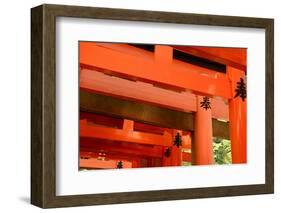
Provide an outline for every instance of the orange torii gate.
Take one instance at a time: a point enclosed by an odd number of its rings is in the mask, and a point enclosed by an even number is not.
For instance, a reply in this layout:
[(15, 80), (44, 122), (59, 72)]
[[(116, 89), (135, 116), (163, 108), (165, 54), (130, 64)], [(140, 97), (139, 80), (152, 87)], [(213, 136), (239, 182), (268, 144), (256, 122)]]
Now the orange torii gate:
[(155, 52), (151, 53), (128, 45), (97, 44), (92, 42), (80, 42), (80, 66), (91, 69), (111, 75), (117, 76), (135, 81), (147, 82), (164, 88), (182, 91), (192, 91), (196, 96), (195, 125), (193, 147), (193, 163), (196, 165), (213, 164), (212, 147), (212, 118), (211, 109), (204, 109), (200, 107), (204, 97), (205, 96), (209, 97), (212, 103), (212, 97), (221, 97), (228, 100), (229, 104), (229, 112), (230, 134), (232, 153), (232, 163), (246, 163), (247, 156), (246, 153), (246, 102), (243, 97), (237, 96), (237, 85), (245, 80), (245, 70), (238, 68), (232, 64), (227, 64), (227, 69), (226, 74), (217, 72), (212, 70), (187, 63), (184, 63), (173, 59), (172, 53), (173, 47), (169, 46), (156, 45)]
[[(103, 150), (108, 151), (107, 156), (110, 156), (111, 160), (117, 160), (121, 158), (127, 160), (129, 159), (134, 162), (133, 167), (138, 164), (137, 160), (144, 156), (150, 156), (154, 158), (163, 158), (163, 165), (168, 166), (180, 166), (183, 158), (183, 160), (190, 162), (191, 158), (188, 153), (182, 154), (181, 149), (184, 148), (191, 148), (191, 143), (189, 135), (182, 136), (182, 147), (177, 147), (173, 146), (173, 139), (178, 132), (182, 135), (182, 131), (179, 131), (174, 130), (171, 132), (164, 131), (163, 134), (141, 132), (134, 129), (134, 121), (130, 120), (124, 119), (123, 125), (121, 129), (117, 128), (101, 126), (88, 121), (87, 119), (80, 120), (80, 142), (83, 146), (80, 146), (80, 158), (82, 159), (80, 162), (80, 167), (85, 167), (89, 168), (90, 163), (96, 163), (96, 161), (86, 161), (90, 159), (85, 159), (87, 156), (92, 158), (95, 154), (92, 152)], [(152, 147), (148, 149), (143, 147), (138, 147), (138, 149), (128, 149), (128, 146), (124, 147), (123, 142), (141, 145), (152, 145)], [(119, 146), (106, 145), (100, 141), (96, 144), (90, 139), (97, 139), (113, 141), (115, 144), (122, 143), (121, 149)], [(163, 147), (171, 149), (171, 156), (168, 158), (163, 157), (165, 150), (159, 149), (159, 147)], [(116, 158), (112, 152), (119, 153)], [(88, 151), (92, 151), (89, 155), (84, 153)], [(104, 165), (108, 168), (105, 163), (97, 165)], [(112, 161), (110, 163), (112, 166)]]

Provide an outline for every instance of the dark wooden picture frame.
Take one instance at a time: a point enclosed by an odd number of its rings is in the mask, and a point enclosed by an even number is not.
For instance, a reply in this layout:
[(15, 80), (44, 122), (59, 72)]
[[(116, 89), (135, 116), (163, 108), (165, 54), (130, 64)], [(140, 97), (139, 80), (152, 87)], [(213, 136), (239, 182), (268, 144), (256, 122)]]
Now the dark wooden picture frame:
[[(274, 193), (274, 19), (240, 17), (209, 15), (146, 11), (118, 9), (84, 7), (57, 5), (42, 5), (31, 9), (31, 115), (31, 204), (44, 208), (107, 204), (141, 202), (215, 197), (260, 194)], [(58, 196), (56, 194), (56, 77), (56, 17), (68, 17), (135, 21), (166, 23), (188, 24), (218, 26), (257, 28), (265, 29), (266, 59), (266, 67), (265, 71), (266, 81), (266, 117), (265, 121), (266, 127), (266, 134), (265, 139), (266, 145), (265, 154), (266, 158), (265, 179), (265, 184), (252, 185), (182, 189), (178, 189), (151, 191), (140, 191), (116, 193)]]

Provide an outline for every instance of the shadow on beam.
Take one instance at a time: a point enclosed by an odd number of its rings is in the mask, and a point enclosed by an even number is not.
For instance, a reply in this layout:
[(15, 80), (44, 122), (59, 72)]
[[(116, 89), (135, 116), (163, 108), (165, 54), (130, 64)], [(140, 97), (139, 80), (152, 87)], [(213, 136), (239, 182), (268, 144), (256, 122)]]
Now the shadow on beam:
[[(194, 131), (194, 117), (193, 113), (184, 112), (168, 109), (146, 104), (132, 101), (119, 99), (113, 97), (80, 90), (80, 110), (82, 111), (95, 113), (113, 116), (113, 117), (124, 118), (145, 123), (168, 128), (184, 130), (189, 131)], [(229, 127), (228, 123), (220, 121), (213, 119), (213, 136), (222, 138), (229, 139)]]

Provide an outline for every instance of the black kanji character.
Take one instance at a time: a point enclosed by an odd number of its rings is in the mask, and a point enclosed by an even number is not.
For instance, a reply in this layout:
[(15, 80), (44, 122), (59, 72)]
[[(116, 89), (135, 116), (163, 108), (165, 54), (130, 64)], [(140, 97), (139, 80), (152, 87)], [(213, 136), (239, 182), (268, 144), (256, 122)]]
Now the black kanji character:
[(171, 152), (170, 148), (167, 148), (164, 153), (164, 156), (168, 158), (169, 156), (170, 158)]
[(239, 82), (237, 82), (237, 85), (235, 90), (236, 94), (235, 94), (234, 98), (238, 97), (238, 96), (242, 98), (243, 102), (246, 98), (246, 85), (243, 79), (241, 77)]
[(174, 144), (176, 146), (179, 148), (179, 146), (182, 146), (182, 139), (180, 134), (178, 132), (175, 137)]
[(205, 109), (206, 110), (211, 109), (211, 105), (210, 101), (208, 97), (203, 97), (203, 101), (200, 102), (201, 105), (199, 106)]
[(122, 169), (123, 168), (123, 164), (122, 161), (118, 161), (117, 166), (118, 169)]

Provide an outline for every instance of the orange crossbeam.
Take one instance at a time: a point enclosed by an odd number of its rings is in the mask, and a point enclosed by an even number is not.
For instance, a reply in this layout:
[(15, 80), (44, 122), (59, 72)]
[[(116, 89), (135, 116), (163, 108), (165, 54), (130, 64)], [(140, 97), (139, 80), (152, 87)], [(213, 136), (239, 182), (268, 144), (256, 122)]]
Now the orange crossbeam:
[(87, 125), (87, 124), (86, 120), (81, 120), (80, 123), (80, 137), (96, 138), (103, 139), (118, 141), (121, 141), (130, 143), (147, 144), (152, 145), (171, 146), (172, 144), (172, 139), (171, 134), (165, 132), (164, 135), (157, 135), (153, 134), (134, 131), (130, 131), (104, 127)]
[[(120, 160), (120, 159), (129, 161), (136, 160), (140, 160), (144, 158), (144, 157), (141, 156), (129, 155), (121, 153), (105, 153), (104, 158), (106, 159), (104, 160)], [(84, 158), (82, 159), (89, 158), (100, 158), (104, 156), (101, 156), (100, 153), (102, 152), (86, 152), (82, 150), (81, 152), (80, 150), (80, 158)]]
[(129, 54), (125, 54), (105, 47), (99, 46), (92, 42), (80, 42), (80, 65), (90, 68), (100, 68), (99, 72), (104, 70), (109, 74), (126, 77), (130, 79), (143, 81), (177, 88), (185, 90), (191, 90), (196, 93), (212, 96), (220, 96), (228, 99), (231, 97), (230, 82), (226, 75), (212, 71), (208, 69), (174, 60), (170, 63), (166, 64), (160, 63), (156, 60), (149, 60)]
[(106, 141), (98, 139), (88, 138), (80, 138), (80, 151), (87, 152), (102, 152), (112, 154), (114, 153), (119, 154), (124, 154), (128, 156), (135, 156), (144, 158), (149, 157), (161, 158), (163, 153), (162, 152), (162, 147), (160, 146), (154, 146), (142, 144), (129, 143), (121, 142), (110, 141), (106, 140)]
[(246, 57), (247, 53), (247, 49), (245, 48), (234, 48), (214, 47), (206, 47), (186, 46), (173, 46), (174, 48), (183, 52), (203, 58), (233, 67), (241, 70), (246, 71), (246, 67), (247, 61)]
[[(158, 106), (175, 110), (188, 112), (192, 111), (196, 111), (196, 96), (190, 92), (181, 92), (181, 93), (157, 87), (147, 83), (141, 82), (135, 82), (116, 77), (109, 76), (95, 70), (81, 69), (80, 72), (80, 88), (85, 91), (90, 92), (106, 95), (112, 96), (121, 99), (137, 101)], [(224, 100), (216, 98), (213, 101), (212, 114), (213, 118), (228, 120), (228, 106)]]
[[(101, 169), (116, 169), (117, 167), (117, 162), (120, 160), (111, 160), (105, 161), (92, 158), (88, 159), (80, 159), (80, 168), (84, 168)], [(127, 161), (122, 161), (123, 168), (132, 168), (132, 163)]]

